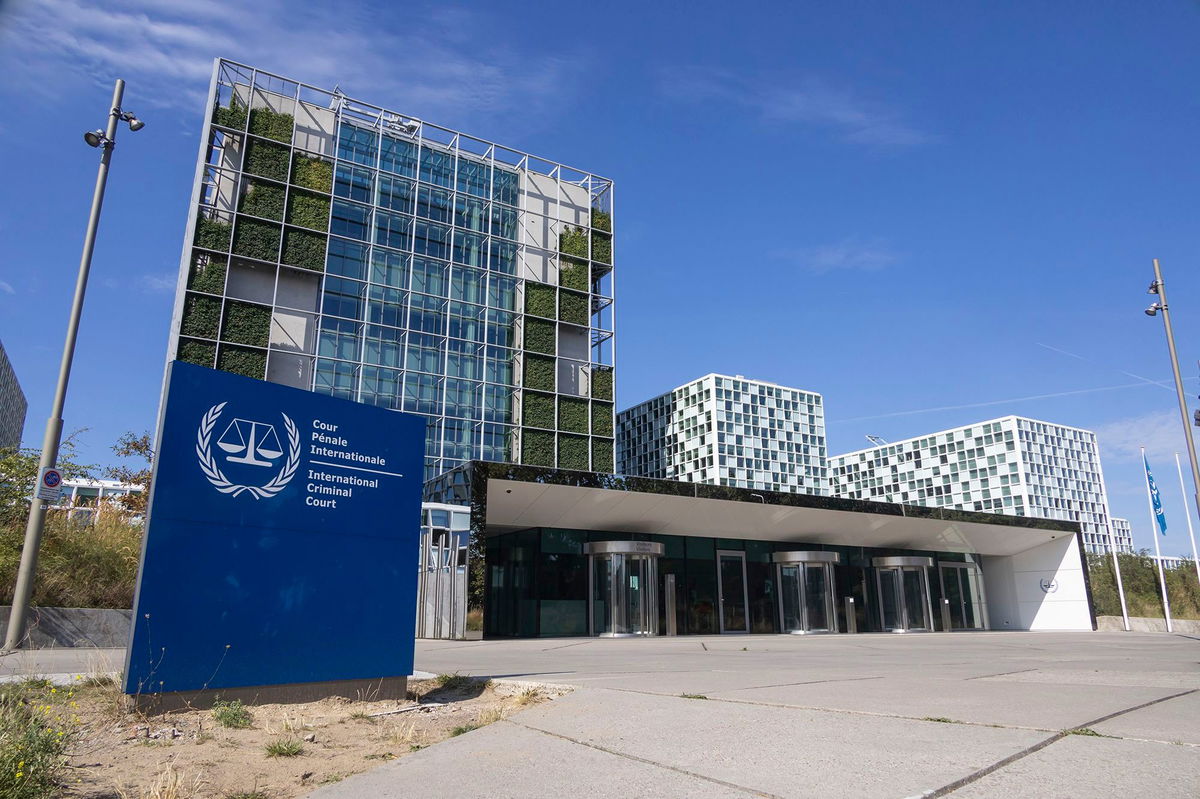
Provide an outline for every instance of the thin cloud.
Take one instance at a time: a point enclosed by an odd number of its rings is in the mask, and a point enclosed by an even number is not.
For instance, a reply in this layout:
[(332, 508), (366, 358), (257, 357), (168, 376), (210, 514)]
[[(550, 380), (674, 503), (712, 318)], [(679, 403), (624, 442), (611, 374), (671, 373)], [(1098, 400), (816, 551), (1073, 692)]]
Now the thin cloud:
[(10, 295), (15, 295), (16, 292), (12, 285), (5, 281), (0, 280), (0, 290)]
[(933, 141), (937, 137), (910, 124), (898, 110), (885, 104), (865, 99), (851, 90), (833, 85), (815, 76), (807, 76), (789, 85), (780, 85), (759, 77), (742, 76), (725, 69), (701, 67), (668, 69), (660, 74), (659, 87), (661, 93), (674, 100), (691, 104), (716, 103), (749, 109), (765, 123), (803, 125), (833, 130), (842, 140), (876, 149), (891, 150), (913, 147)]
[(214, 56), (231, 58), (322, 87), (338, 85), (351, 96), (359, 95), (402, 112), (461, 125), (504, 116), (510, 126), (514, 107), (523, 122), (549, 117), (569, 106), (589, 65), (573, 44), (570, 60), (548, 48), (533, 56), (496, 43), (493, 20), (484, 13), (465, 9), (428, 16), (408, 14), (420, 24), (400, 26), (387, 23), (378, 7), (302, 5), (274, 0), (246, 4), (230, 0), (194, 0), (185, 4), (158, 0), (113, 0), (101, 7), (83, 0), (15, 0), (0, 13), (0, 59), (13, 81), (15, 72), (43, 89), (61, 84), (67, 75), (83, 76), (107, 86), (114, 75), (124, 76), (140, 102), (187, 110), (198, 110), (206, 96)]
[(769, 253), (772, 257), (790, 262), (804, 270), (817, 275), (837, 271), (853, 271), (870, 272), (885, 269), (901, 261), (901, 256), (880, 242), (865, 242), (852, 238), (839, 242), (809, 248), (783, 249)]
[(172, 274), (163, 274), (159, 275), (145, 274), (140, 279), (140, 283), (142, 290), (148, 293), (160, 293), (173, 292), (176, 287), (176, 276)]
[(1171, 458), (1175, 452), (1186, 453), (1187, 444), (1182, 432), (1182, 425), (1178, 410), (1165, 409), (1137, 416), (1116, 420), (1094, 428), (1101, 453), (1105, 458), (1140, 459), (1140, 447), (1145, 446), (1149, 460)]

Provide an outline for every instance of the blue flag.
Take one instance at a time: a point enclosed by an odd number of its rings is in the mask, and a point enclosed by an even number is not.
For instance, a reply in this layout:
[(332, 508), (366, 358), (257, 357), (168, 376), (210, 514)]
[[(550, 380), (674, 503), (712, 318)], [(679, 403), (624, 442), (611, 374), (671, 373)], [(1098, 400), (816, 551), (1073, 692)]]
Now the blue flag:
[(1153, 510), (1162, 535), (1166, 535), (1167, 525), (1164, 511), (1162, 506), (1160, 494), (1150, 470), (1143, 451), (1143, 459), (1146, 472), (1146, 476), (1151, 497)]

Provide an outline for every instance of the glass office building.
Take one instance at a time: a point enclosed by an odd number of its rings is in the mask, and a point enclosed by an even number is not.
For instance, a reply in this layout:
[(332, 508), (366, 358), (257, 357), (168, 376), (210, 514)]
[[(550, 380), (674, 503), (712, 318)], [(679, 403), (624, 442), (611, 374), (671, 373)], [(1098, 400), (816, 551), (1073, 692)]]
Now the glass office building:
[(821, 394), (737, 376), (710, 374), (619, 413), (617, 419), (618, 474), (786, 492), (828, 495), (827, 460), (823, 403)]
[(613, 185), (609, 180), (365, 102), (220, 59), (211, 85), (172, 329), (171, 358), (428, 417), (426, 479), (473, 459), (612, 472), (614, 464)]
[(1022, 417), (1010, 416), (835, 456), (829, 458), (831, 486), (834, 496), (1077, 522), (1081, 525), (1084, 545), (1108, 551), (1108, 504), (1095, 434), (1090, 431)]
[[(1131, 524), (1129, 520), (1113, 516), (1111, 520), (1113, 539), (1112, 546), (1116, 548), (1117, 553), (1134, 554), (1134, 550)], [(1107, 538), (1095, 533), (1085, 535), (1084, 542), (1085, 550), (1090, 553), (1102, 554), (1110, 552), (1110, 544)]]
[(28, 404), (15, 373), (4, 349), (0, 342), (0, 449), (8, 448), (15, 449), (20, 448)]

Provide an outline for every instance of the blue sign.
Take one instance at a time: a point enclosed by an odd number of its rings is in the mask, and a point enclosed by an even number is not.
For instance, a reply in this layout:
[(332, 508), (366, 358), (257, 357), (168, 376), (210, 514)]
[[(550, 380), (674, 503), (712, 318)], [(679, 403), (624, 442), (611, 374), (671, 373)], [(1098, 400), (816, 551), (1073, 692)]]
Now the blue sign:
[(175, 361), (169, 368), (166, 409), (161, 420), (149, 512), (126, 667), (126, 693), (147, 693), (406, 676), (412, 672), (425, 419)]

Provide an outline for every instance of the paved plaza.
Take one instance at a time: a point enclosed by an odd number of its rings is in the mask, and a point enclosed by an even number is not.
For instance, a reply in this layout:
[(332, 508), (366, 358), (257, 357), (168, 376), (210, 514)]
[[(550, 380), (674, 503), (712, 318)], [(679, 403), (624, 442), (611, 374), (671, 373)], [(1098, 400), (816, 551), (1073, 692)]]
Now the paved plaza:
[[(575, 686), (570, 694), (314, 792), (314, 799), (410, 797), (780, 797), (1053, 796), (1196, 797), (1200, 789), (1200, 637), (1147, 633), (1043, 633), (999, 632), (912, 635), (768, 636), (417, 642), (417, 670)], [(0, 675), (98, 670), (105, 661), (120, 669), (120, 650), (46, 650), (0, 657)]]

